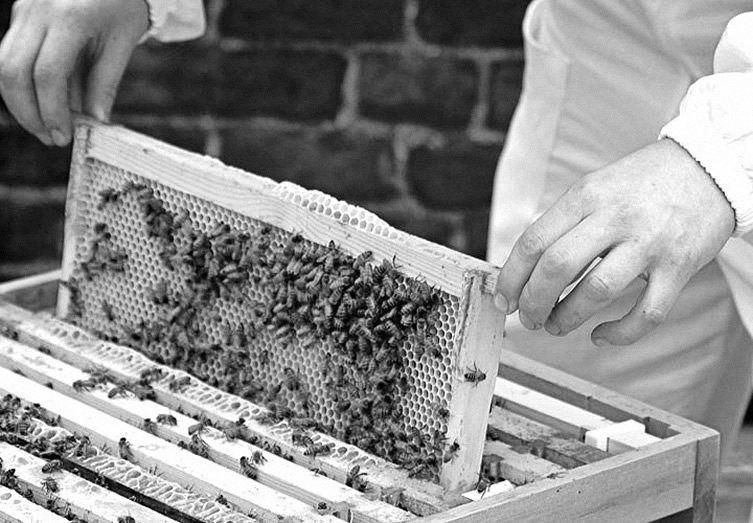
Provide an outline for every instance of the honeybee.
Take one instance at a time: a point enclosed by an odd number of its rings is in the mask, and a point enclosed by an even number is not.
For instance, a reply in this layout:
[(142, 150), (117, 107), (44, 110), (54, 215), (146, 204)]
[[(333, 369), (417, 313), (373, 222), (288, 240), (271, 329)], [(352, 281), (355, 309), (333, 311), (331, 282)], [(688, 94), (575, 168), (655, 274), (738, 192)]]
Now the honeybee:
[(245, 455), (239, 459), (240, 465), (241, 473), (250, 478), (255, 480), (258, 476), (258, 469)]
[(57, 482), (54, 478), (48, 477), (42, 480), (41, 485), (48, 494), (56, 493), (59, 492), (59, 486)]
[(350, 487), (362, 492), (366, 490), (367, 484), (363, 476), (367, 476), (365, 472), (361, 472), (360, 465), (354, 465), (348, 472), (346, 478), (346, 486)]
[(62, 464), (60, 460), (55, 459), (46, 463), (42, 468), (42, 473), (50, 474), (55, 472), (61, 470)]
[(207, 426), (211, 427), (212, 425), (211, 421), (202, 413), (199, 418), (198, 422), (188, 427), (188, 434), (191, 435), (198, 434), (202, 434)]
[(464, 379), (469, 382), (473, 383), (475, 387), (475, 385), (486, 379), (486, 374), (477, 368), (475, 362), (473, 368), (466, 367), (466, 371), (464, 374)]
[(132, 461), (134, 457), (130, 444), (125, 437), (121, 437), (119, 441), (118, 446), (120, 458), (128, 461)]
[(256, 465), (262, 465), (266, 463), (267, 461), (266, 457), (264, 456), (262, 451), (258, 450), (252, 454), (251, 461)]
[(127, 396), (128, 391), (128, 386), (125, 384), (121, 384), (112, 388), (108, 393), (108, 398), (113, 399), (117, 397), (123, 397)]
[(174, 415), (168, 414), (159, 414), (156, 418), (156, 422), (162, 424), (169, 426), (177, 426), (177, 420)]
[(145, 418), (142, 425), (142, 428), (146, 431), (152, 434), (157, 435), (157, 427), (155, 422), (149, 418)]
[(456, 457), (460, 447), (459, 443), (456, 441), (454, 441), (445, 453), (443, 459), (444, 463), (447, 463), (451, 461)]

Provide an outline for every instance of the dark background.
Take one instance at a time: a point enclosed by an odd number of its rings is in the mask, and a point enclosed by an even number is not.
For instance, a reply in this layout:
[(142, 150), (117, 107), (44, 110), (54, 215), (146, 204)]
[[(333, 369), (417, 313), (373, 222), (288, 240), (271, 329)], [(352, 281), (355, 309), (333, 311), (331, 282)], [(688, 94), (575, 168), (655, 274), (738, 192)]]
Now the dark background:
[[(219, 157), (227, 163), (279, 180), (289, 180), (368, 208), (398, 228), (481, 258), (485, 257), (487, 225), (495, 165), (520, 91), (523, 67), (521, 23), (528, 0), (206, 0), (208, 27), (206, 36), (195, 42), (165, 45), (150, 43), (138, 49), (124, 78), (116, 104), (114, 120), (187, 149)], [(70, 150), (47, 148), (20, 129), (0, 107), (0, 281), (59, 267), (61, 255), (65, 197)], [(0, 35), (7, 28), (11, 2), (6, 0), (0, 8)]]

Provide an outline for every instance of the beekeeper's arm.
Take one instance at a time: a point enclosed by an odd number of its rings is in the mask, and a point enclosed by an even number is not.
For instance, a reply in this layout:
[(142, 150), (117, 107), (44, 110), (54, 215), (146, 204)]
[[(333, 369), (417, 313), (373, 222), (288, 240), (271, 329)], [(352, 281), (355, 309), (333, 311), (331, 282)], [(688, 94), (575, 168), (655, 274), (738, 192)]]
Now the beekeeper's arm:
[[(728, 25), (715, 54), (714, 73), (693, 83), (681, 104), (678, 116), (663, 129), (659, 141), (583, 178), (520, 236), (500, 274), (499, 289), (507, 300), (507, 312), (519, 311), (521, 322), (529, 329), (544, 328), (553, 335), (566, 335), (619, 295), (638, 276), (648, 281), (635, 306), (623, 317), (597, 326), (591, 335), (595, 344), (625, 345), (635, 342), (664, 320), (689, 278), (717, 255), (731, 235), (737, 234), (753, 243), (753, 12), (736, 16)], [(559, 300), (564, 290), (598, 258), (602, 257), (563, 300)]]
[(143, 38), (150, 37), (165, 41), (190, 39), (200, 36), (204, 30), (204, 15), (201, 0), (17, 0), (12, 8), (10, 27), (0, 44), (0, 91), (9, 110), (18, 122), (47, 145), (65, 145), (71, 140), (71, 110), (80, 110), (102, 120), (107, 120), (122, 76), (134, 48)]

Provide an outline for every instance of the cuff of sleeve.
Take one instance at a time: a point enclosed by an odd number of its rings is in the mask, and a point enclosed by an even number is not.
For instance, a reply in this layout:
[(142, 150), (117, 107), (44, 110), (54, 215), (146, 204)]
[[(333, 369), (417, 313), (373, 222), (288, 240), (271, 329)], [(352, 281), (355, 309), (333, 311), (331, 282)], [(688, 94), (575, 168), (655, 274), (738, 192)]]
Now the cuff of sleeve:
[(659, 138), (669, 138), (676, 142), (688, 152), (705, 170), (711, 177), (727, 199), (735, 213), (736, 225), (734, 235), (741, 236), (753, 230), (753, 182), (746, 173), (734, 152), (708, 122), (682, 114), (669, 122), (661, 131)]
[(151, 38), (162, 42), (181, 41), (188, 40), (200, 37), (205, 32), (205, 23), (202, 5), (200, 1), (185, 2), (185, 5), (181, 5), (180, 1), (170, 0), (144, 0), (148, 8), (149, 14), (149, 28), (138, 43), (142, 43)]

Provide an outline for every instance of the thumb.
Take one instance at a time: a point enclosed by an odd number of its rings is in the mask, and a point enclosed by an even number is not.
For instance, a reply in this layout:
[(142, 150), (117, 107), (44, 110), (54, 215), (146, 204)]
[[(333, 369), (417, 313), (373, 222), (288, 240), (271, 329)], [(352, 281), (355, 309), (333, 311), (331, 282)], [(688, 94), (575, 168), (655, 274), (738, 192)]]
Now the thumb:
[(109, 120), (119, 84), (134, 48), (134, 44), (128, 38), (110, 40), (96, 59), (90, 69), (86, 84), (86, 92), (83, 109), (85, 113), (97, 119), (105, 122)]

